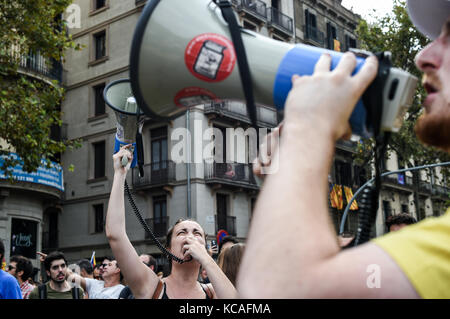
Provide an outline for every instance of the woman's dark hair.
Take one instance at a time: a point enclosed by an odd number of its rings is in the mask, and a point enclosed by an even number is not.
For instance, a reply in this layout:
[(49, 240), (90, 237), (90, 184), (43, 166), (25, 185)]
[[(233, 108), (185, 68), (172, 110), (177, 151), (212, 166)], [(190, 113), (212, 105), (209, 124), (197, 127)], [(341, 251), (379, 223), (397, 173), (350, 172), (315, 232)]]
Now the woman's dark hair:
[(26, 281), (31, 275), (33, 271), (33, 266), (31, 262), (28, 258), (21, 256), (15, 255), (10, 258), (10, 262), (15, 262), (16, 264), (16, 274), (18, 274), (18, 272), (23, 271), (23, 273), (21, 276), (22, 281)]
[(51, 265), (51, 264), (53, 261), (63, 259), (67, 267), (67, 261), (64, 254), (62, 252), (57, 251), (49, 253), (45, 259), (44, 264), (46, 271), (50, 271)]

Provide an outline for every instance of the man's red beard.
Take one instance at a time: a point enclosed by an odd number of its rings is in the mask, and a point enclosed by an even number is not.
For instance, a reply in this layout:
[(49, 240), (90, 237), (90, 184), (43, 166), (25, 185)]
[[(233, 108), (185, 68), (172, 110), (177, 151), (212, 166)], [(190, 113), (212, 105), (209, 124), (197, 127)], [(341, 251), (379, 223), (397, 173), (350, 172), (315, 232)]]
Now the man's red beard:
[(415, 127), (415, 131), (420, 141), (428, 145), (437, 147), (445, 151), (450, 151), (450, 106), (448, 106), (445, 113), (441, 112), (436, 112), (432, 114), (422, 114), (417, 121)]

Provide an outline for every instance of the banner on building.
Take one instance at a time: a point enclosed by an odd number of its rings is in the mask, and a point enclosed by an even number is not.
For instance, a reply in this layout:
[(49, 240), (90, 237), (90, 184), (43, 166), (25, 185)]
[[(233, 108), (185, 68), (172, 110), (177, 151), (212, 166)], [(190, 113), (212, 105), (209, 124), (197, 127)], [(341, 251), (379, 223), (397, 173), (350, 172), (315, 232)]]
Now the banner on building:
[[(47, 168), (47, 164), (46, 161), (42, 160), (41, 163), (36, 172), (29, 173), (23, 170), (23, 166), (21, 162), (12, 169), (12, 175), (15, 180), (20, 181), (40, 184), (56, 188), (61, 191), (64, 191), (63, 178), (63, 172), (62, 168), (59, 164), (52, 162), (50, 168)], [(2, 166), (5, 158), (12, 158), (18, 160), (22, 162), (20, 157), (16, 153), (11, 153), (5, 156), (0, 156), (0, 167)], [(0, 170), (0, 179), (8, 179), (4, 171)]]

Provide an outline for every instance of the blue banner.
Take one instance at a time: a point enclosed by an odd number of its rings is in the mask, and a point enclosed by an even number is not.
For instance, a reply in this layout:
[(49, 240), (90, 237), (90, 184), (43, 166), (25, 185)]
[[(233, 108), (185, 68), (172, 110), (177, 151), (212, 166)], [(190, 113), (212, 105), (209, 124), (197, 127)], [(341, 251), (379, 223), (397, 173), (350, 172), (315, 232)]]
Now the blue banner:
[[(43, 160), (42, 161), (36, 172), (28, 173), (21, 168), (23, 167), (21, 158), (15, 153), (10, 153), (10, 156), (0, 156), (0, 167), (2, 166), (5, 158), (12, 158), (20, 161), (21, 163), (12, 168), (12, 174), (14, 179), (18, 181), (28, 182), (40, 184), (56, 188), (64, 192), (63, 179), (63, 171), (61, 166), (55, 162), (51, 162), (51, 167), (47, 169), (47, 162)], [(9, 179), (2, 170), (0, 170), (0, 179)]]

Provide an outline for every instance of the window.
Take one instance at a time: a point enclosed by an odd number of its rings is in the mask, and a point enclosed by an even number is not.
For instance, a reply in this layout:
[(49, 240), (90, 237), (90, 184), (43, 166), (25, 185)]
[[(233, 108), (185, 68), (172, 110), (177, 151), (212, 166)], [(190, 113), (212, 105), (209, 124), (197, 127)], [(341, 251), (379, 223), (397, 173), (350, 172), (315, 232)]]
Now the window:
[[(227, 160), (226, 153), (226, 146), (227, 142), (226, 129), (225, 127), (215, 126), (214, 125), (214, 129), (216, 129), (220, 131), (222, 135), (222, 140), (219, 139), (218, 140), (216, 136), (214, 142), (215, 143), (214, 152), (214, 157), (217, 158), (221, 158), (222, 162), (222, 163), (226, 163), (226, 158)], [(222, 145), (219, 144), (222, 143)]]
[(94, 46), (95, 50), (94, 55), (95, 60), (98, 60), (104, 57), (106, 57), (106, 31), (104, 30), (94, 35)]
[(94, 178), (100, 178), (105, 176), (105, 142), (104, 141), (93, 144), (94, 150)]
[(150, 131), (151, 141), (151, 148), (152, 170), (158, 170), (167, 168), (168, 153), (167, 134), (167, 127), (162, 127), (160, 128), (153, 129)]
[(106, 0), (94, 0), (94, 10), (97, 10), (102, 8), (106, 6)]
[(336, 184), (343, 185), (351, 187), (352, 185), (352, 167), (350, 163), (348, 163), (340, 161), (336, 161), (335, 166), (335, 178)]
[(356, 39), (348, 35), (345, 35), (345, 43), (346, 49), (347, 51), (352, 48), (356, 48)]
[(317, 29), (317, 23), (316, 16), (307, 9), (306, 11), (305, 9), (305, 17), (306, 33), (306, 37), (309, 38), (316, 39), (318, 38)]
[(97, 233), (102, 233), (104, 230), (104, 209), (103, 204), (95, 204), (97, 205), (93, 205), (94, 217), (94, 232)]
[(327, 24), (327, 48), (333, 50), (335, 49), (334, 42), (335, 39), (337, 39), (337, 31), (335, 27), (329, 22)]
[(154, 215), (153, 224), (153, 231), (157, 237), (165, 236), (168, 228), (167, 209), (167, 201), (166, 196), (157, 196), (153, 198), (153, 217)]
[(409, 213), (408, 206), (407, 204), (402, 204), (401, 207), (401, 213)]
[(218, 230), (222, 229), (227, 230), (227, 225), (228, 205), (228, 197), (230, 196), (223, 194), (216, 194), (217, 214), (217, 224)]
[(383, 210), (385, 219), (385, 223), (389, 217), (393, 215), (393, 212), (391, 208), (390, 203), (389, 201), (383, 200), (382, 203)]
[(272, 0), (271, 2), (271, 6), (274, 8), (279, 10), (280, 9), (279, 6), (279, 0)]
[(105, 87), (105, 83), (93, 87), (94, 95), (94, 115), (97, 116), (105, 114), (105, 102), (103, 96), (103, 92)]

